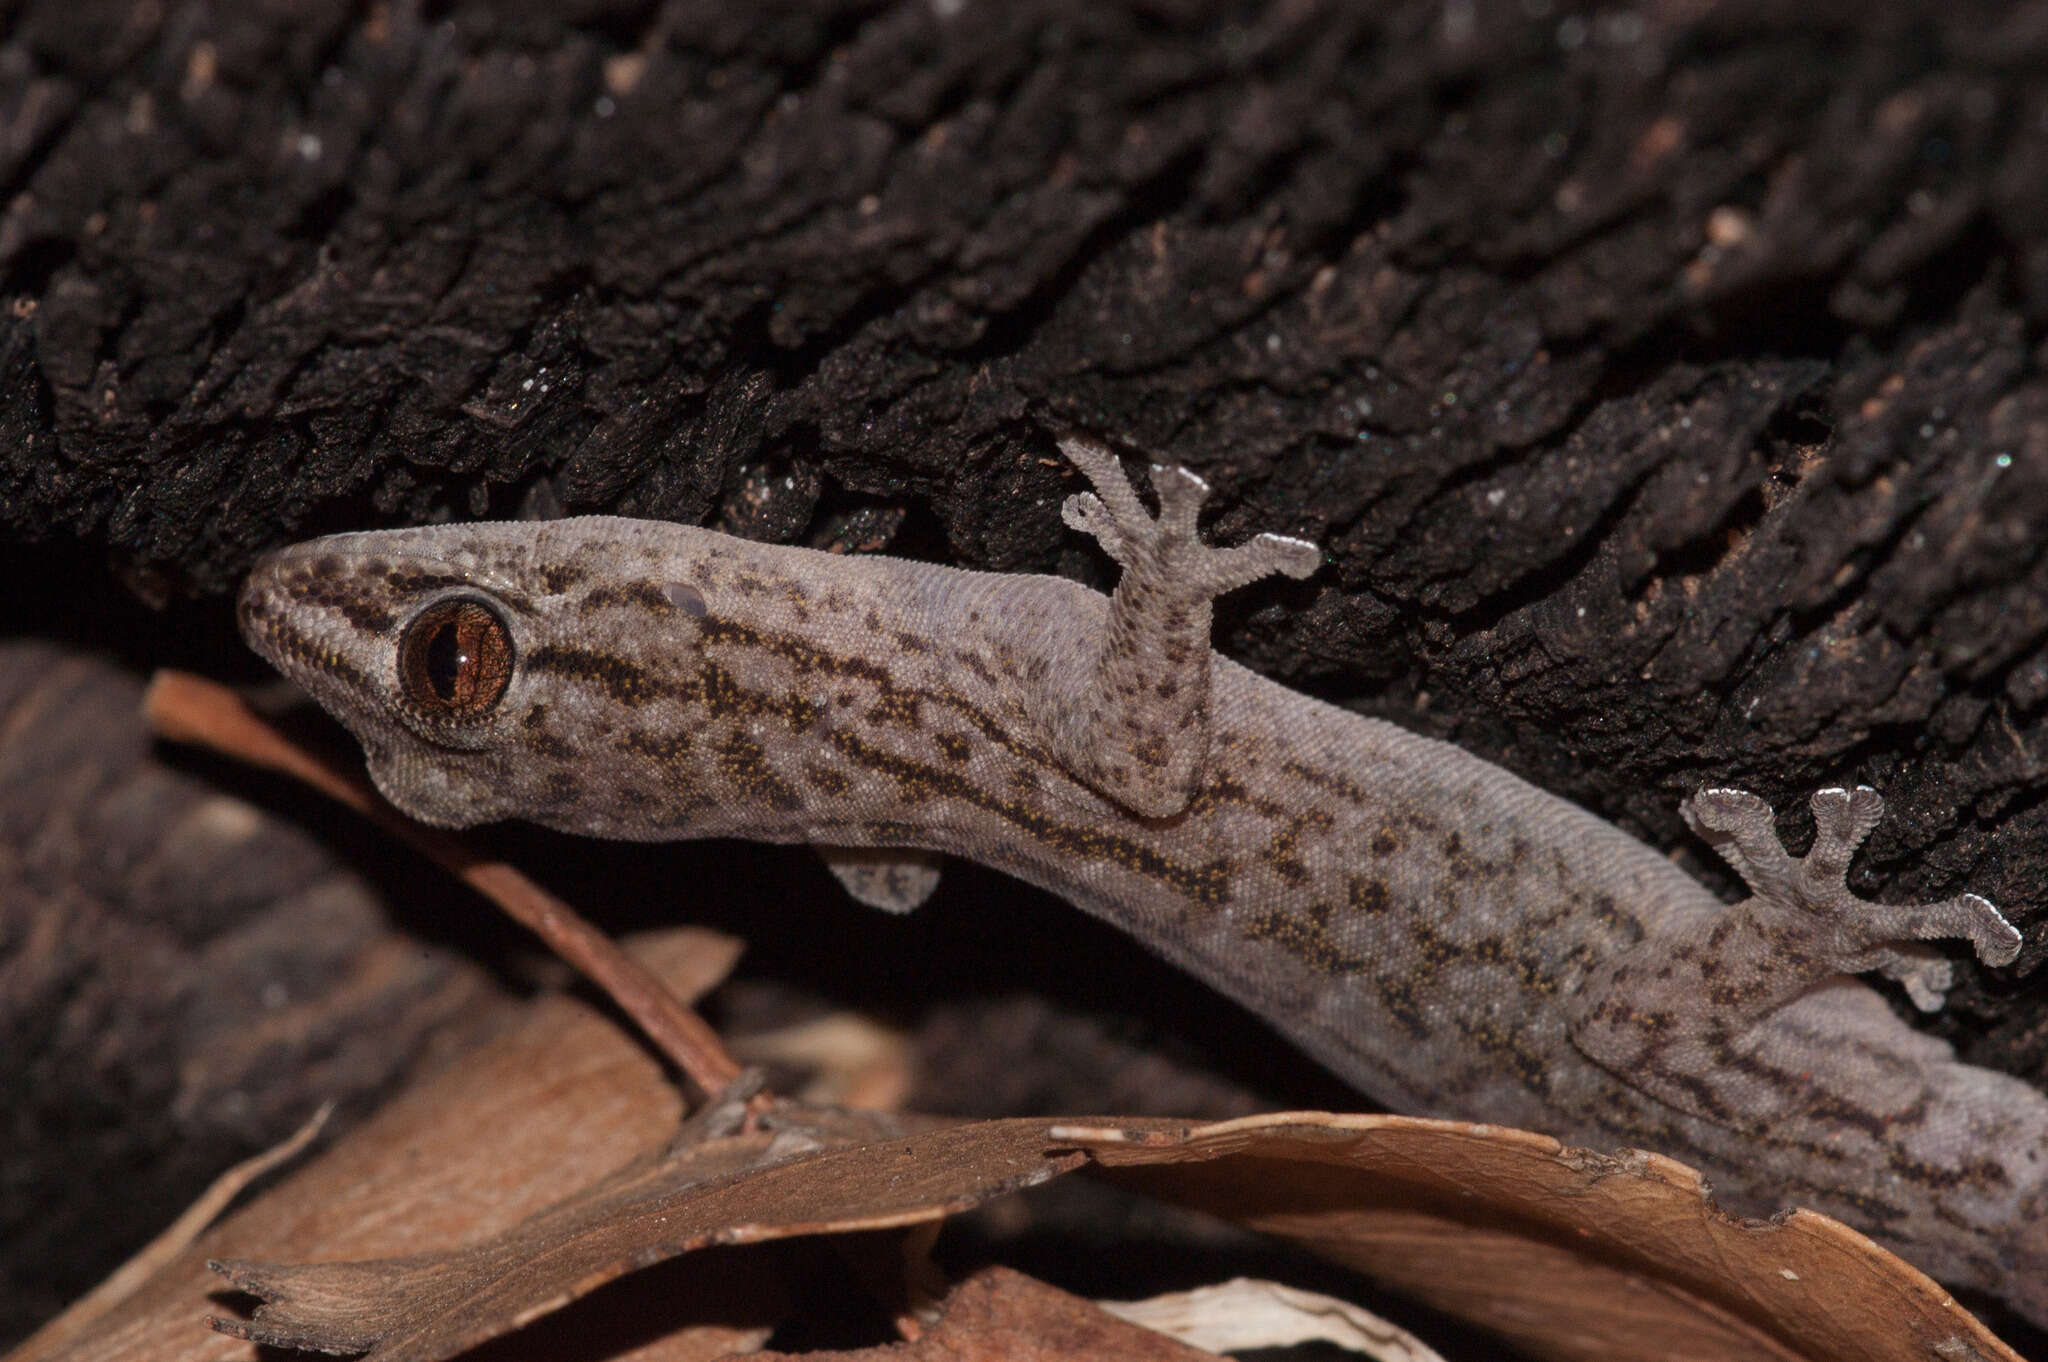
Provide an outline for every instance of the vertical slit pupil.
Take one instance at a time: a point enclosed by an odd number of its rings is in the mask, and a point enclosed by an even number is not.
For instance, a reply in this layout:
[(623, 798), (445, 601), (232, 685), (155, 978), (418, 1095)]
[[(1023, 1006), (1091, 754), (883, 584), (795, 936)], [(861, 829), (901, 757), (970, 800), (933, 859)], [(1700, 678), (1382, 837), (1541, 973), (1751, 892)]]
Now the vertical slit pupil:
[(443, 701), (453, 703), (456, 699), (463, 672), (469, 661), (467, 650), (462, 646), (460, 616), (443, 621), (435, 629), (426, 649), (427, 677), (434, 692)]

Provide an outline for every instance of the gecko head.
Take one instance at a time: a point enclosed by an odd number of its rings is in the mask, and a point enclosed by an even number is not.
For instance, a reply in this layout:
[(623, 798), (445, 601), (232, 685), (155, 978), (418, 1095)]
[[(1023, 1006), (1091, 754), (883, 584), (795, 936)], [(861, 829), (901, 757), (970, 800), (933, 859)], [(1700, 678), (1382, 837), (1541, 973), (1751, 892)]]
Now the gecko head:
[(574, 831), (634, 835), (608, 824), (615, 811), (577, 770), (619, 728), (620, 711), (654, 699), (655, 679), (687, 675), (694, 668), (695, 621), (706, 612), (702, 593), (685, 581), (622, 581), (619, 560), (664, 564), (666, 579), (690, 556), (677, 548), (718, 538), (702, 530), (593, 519), (546, 524), (485, 524), (343, 534), (268, 554), (251, 570), (238, 599), (238, 621), (246, 641), (358, 737), (376, 786), (394, 805), (424, 822), (459, 827), (519, 816)]

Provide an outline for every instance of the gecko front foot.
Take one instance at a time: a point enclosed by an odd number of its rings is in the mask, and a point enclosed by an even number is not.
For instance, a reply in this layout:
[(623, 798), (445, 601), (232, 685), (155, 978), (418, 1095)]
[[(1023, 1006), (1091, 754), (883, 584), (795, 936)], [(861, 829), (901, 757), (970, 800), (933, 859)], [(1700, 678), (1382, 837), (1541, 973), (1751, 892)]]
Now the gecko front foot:
[(1187, 468), (1152, 464), (1152, 486), (1161, 506), (1157, 518), (1147, 512), (1111, 450), (1095, 442), (1069, 436), (1059, 442), (1062, 451), (1097, 489), (1069, 496), (1062, 506), (1063, 519), (1070, 527), (1094, 536), (1108, 555), (1129, 572), (1143, 565), (1170, 574), (1188, 596), (1205, 600), (1277, 572), (1302, 579), (1318, 567), (1321, 551), (1308, 541), (1267, 533), (1239, 546), (1218, 549), (1200, 541), (1196, 519), (1210, 489), (1206, 481)]
[(1779, 952), (1806, 951), (1824, 968), (1850, 974), (1874, 969), (1901, 982), (1918, 1008), (1938, 1010), (1952, 975), (1947, 962), (1919, 942), (1950, 937), (1969, 940), (1983, 963), (2008, 964), (2018, 953), (2021, 936), (1985, 898), (1967, 892), (1929, 905), (1881, 905), (1859, 898), (1847, 888), (1845, 874), (1855, 852), (1881, 818), (1883, 802), (1877, 791), (1867, 786), (1849, 790), (1829, 787), (1813, 794), (1810, 806), (1817, 826), (1813, 845), (1804, 857), (1792, 858), (1777, 837), (1772, 810), (1762, 798), (1736, 789), (1707, 789), (1680, 805), (1683, 818), (1739, 873), (1755, 897), (1749, 906)]
[(1124, 571), (1112, 598), (1110, 615), (1091, 665), (1049, 677), (1040, 719), (1064, 768), (1082, 783), (1140, 817), (1166, 818), (1185, 810), (1204, 777), (1209, 746), (1212, 600), (1219, 594), (1276, 572), (1299, 578), (1313, 572), (1321, 557), (1316, 545), (1279, 535), (1261, 534), (1241, 546), (1217, 548), (1201, 541), (1196, 521), (1209, 487), (1187, 469), (1154, 465), (1152, 480), (1161, 507), (1156, 517), (1147, 511), (1112, 452), (1093, 441), (1067, 437), (1059, 447), (1095, 487), (1066, 499), (1061, 510), (1067, 525), (1093, 536)]

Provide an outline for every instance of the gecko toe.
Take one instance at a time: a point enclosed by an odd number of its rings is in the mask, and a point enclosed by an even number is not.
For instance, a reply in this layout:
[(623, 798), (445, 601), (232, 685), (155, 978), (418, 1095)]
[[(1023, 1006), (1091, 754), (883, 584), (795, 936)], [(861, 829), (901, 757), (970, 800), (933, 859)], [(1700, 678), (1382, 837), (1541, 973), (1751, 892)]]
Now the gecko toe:
[(1681, 815), (1702, 835), (1731, 833), (1760, 819), (1770, 820), (1771, 813), (1768, 803), (1758, 796), (1747, 791), (1725, 787), (1700, 789), (1681, 805)]
[(1261, 555), (1266, 571), (1280, 573), (1296, 579), (1306, 578), (1315, 572), (1322, 562), (1322, 550), (1315, 544), (1308, 541), (1275, 534), (1261, 534), (1252, 542)]
[(1956, 900), (1975, 921), (1970, 938), (1980, 960), (1985, 964), (1999, 966), (2010, 964), (2018, 956), (2024, 937), (1987, 899), (1972, 893), (1964, 893)]
[(1818, 790), (1810, 797), (1810, 807), (1816, 823), (1816, 838), (1812, 854), (1830, 865), (1838, 863), (1844, 870), (1855, 852), (1881, 819), (1884, 806), (1882, 796), (1871, 786), (1858, 786), (1852, 791), (1837, 787)]

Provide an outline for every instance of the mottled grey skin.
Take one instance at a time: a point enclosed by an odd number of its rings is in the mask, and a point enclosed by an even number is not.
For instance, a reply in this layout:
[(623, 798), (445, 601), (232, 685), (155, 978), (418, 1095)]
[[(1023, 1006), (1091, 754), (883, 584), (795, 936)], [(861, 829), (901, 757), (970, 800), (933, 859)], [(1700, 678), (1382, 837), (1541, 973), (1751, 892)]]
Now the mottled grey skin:
[[(1908, 1028), (1850, 970), (1879, 969), (1903, 981), (1922, 1006), (1938, 1005), (1948, 966), (1912, 939), (1958, 934), (1994, 963), (2012, 959), (2019, 937), (1983, 899), (1883, 908), (1850, 897), (1841, 874), (1879, 807), (1870, 790), (1816, 795), (1819, 839), (1802, 861), (1784, 854), (1762, 802), (1735, 791), (1705, 791), (1686, 808), (1693, 825), (1741, 871), (1755, 896), (1730, 906), (1625, 832), (1471, 755), (1267, 683), (1206, 648), (1212, 596), (1271, 571), (1310, 571), (1311, 548), (1267, 535), (1235, 550), (1205, 547), (1193, 530), (1202, 484), (1184, 470), (1154, 469), (1161, 514), (1146, 513), (1106, 451), (1066, 444), (1099, 491), (1069, 500), (1068, 522), (1097, 536), (1126, 571), (1113, 600), (1069, 582), (762, 545), (687, 526), (604, 518), (340, 535), (283, 551), (258, 565), (239, 603), (245, 636), (360, 737), (376, 783), (398, 807), (428, 822), (460, 826), (518, 817), (579, 834), (638, 839), (732, 836), (842, 848), (920, 848), (963, 856), (1009, 871), (1115, 923), (1263, 1016), (1360, 1089), (1397, 1110), (1531, 1127), (1592, 1147), (1644, 1146), (1702, 1167), (1725, 1202), (1751, 1213), (1797, 1203), (1839, 1216), (1946, 1280), (1991, 1290), (2048, 1326), (2048, 1097), (2011, 1077), (1957, 1063), (1949, 1047)], [(436, 716), (410, 698), (396, 658), (410, 621), (455, 597), (487, 602), (510, 638), (510, 680), (481, 713)], [(881, 852), (853, 869), (864, 899), (915, 901), (930, 872)]]

